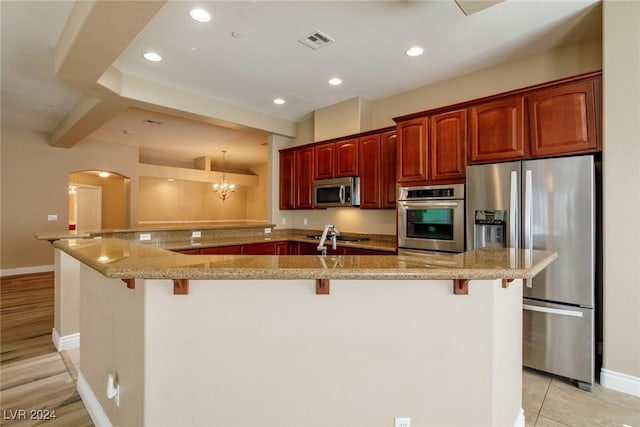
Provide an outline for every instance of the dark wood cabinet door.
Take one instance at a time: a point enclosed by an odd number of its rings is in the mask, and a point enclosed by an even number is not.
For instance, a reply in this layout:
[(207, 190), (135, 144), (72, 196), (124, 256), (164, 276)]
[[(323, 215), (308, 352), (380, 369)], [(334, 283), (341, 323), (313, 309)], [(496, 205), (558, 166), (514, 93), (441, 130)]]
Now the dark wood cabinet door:
[(396, 207), (397, 193), (397, 173), (397, 135), (396, 131), (389, 131), (381, 134), (380, 140), (381, 150), (380, 149), (381, 157), (380, 165), (381, 173), (381, 188), (380, 207), (384, 209), (393, 209)]
[(359, 145), (359, 156), (360, 170), (359, 174), (360, 178), (360, 209), (376, 209), (380, 208), (381, 181), (380, 134), (375, 134), (360, 138)]
[(289, 151), (280, 153), (279, 172), (279, 208), (282, 210), (290, 210), (295, 208), (295, 155), (293, 151)]
[(515, 159), (522, 159), (525, 155), (524, 120), (524, 96), (516, 96), (471, 106), (468, 110), (469, 116), (470, 137), (469, 144), (469, 163), (483, 163)]
[(314, 152), (313, 147), (303, 148), (304, 149), (295, 150), (295, 168), (294, 172), (295, 192), (295, 199), (294, 208), (299, 209), (313, 209), (313, 201), (312, 197), (313, 191), (313, 179), (314, 175), (313, 171), (314, 167), (313, 156)]
[(184, 249), (180, 250), (176, 250), (175, 252), (183, 254), (192, 255), (196, 255), (201, 253), (200, 249)]
[(314, 179), (325, 179), (334, 177), (335, 143), (328, 143), (314, 146)]
[(335, 177), (344, 177), (357, 176), (359, 171), (358, 168), (358, 138), (335, 142), (335, 147), (336, 152), (335, 161)]
[(258, 243), (246, 245), (242, 245), (242, 255), (276, 255), (276, 244), (273, 242), (266, 242), (264, 243)]
[(213, 247), (203, 248), (200, 250), (200, 254), (206, 255), (219, 254), (238, 254), (236, 255), (242, 254), (242, 247), (239, 245), (234, 245), (230, 246)]
[(599, 119), (599, 110), (596, 106), (596, 93), (595, 86), (599, 81), (590, 80), (582, 82), (538, 90), (527, 96), (531, 157), (541, 157), (599, 151), (599, 138), (597, 132), (597, 123)]
[(430, 116), (429, 165), (429, 180), (432, 181), (452, 183), (464, 180), (465, 176), (466, 162), (467, 130), (467, 110), (463, 109)]
[(397, 151), (398, 160), (397, 167), (397, 182), (426, 181), (428, 177), (427, 170), (427, 150), (428, 130), (427, 126), (428, 120), (426, 116), (420, 118), (397, 123), (397, 136), (398, 134)]

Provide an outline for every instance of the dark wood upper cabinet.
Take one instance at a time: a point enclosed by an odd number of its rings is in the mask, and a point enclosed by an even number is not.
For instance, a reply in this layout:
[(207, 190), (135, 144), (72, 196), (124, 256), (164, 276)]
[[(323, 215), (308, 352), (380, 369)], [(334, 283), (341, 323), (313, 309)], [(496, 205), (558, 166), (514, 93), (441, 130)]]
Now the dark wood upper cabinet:
[(358, 138), (354, 138), (335, 142), (335, 148), (336, 152), (335, 159), (335, 177), (344, 177), (357, 176), (359, 171), (358, 168)]
[(295, 151), (280, 152), (279, 171), (279, 208), (282, 210), (290, 210), (295, 208)]
[(397, 177), (397, 132), (395, 130), (382, 133), (380, 137), (381, 151), (381, 160), (380, 164), (381, 168), (381, 194), (380, 207), (384, 209), (393, 209), (396, 207), (397, 193), (397, 187), (396, 183)]
[(314, 179), (319, 179), (334, 178), (334, 176), (335, 143), (328, 143), (314, 146)]
[(295, 201), (294, 208), (301, 209), (313, 209), (313, 185), (314, 175), (313, 168), (314, 164), (313, 157), (314, 151), (313, 147), (309, 147), (295, 150)]
[(427, 159), (428, 117), (421, 117), (419, 118), (405, 121), (397, 123), (397, 182), (425, 181), (428, 179), (427, 168)]
[(468, 110), (469, 116), (469, 163), (484, 163), (525, 158), (524, 107), (524, 96), (515, 96), (470, 106)]
[(451, 183), (457, 180), (464, 181), (466, 170), (467, 126), (467, 109), (453, 111), (434, 115), (430, 117), (429, 149), (429, 181), (435, 182), (444, 181)]
[(599, 94), (599, 79), (536, 90), (527, 96), (531, 157), (541, 157), (599, 151), (598, 125), (600, 113), (596, 99)]
[(359, 139), (360, 187), (360, 208), (371, 209), (376, 209), (381, 207), (381, 154), (380, 133), (363, 137)]

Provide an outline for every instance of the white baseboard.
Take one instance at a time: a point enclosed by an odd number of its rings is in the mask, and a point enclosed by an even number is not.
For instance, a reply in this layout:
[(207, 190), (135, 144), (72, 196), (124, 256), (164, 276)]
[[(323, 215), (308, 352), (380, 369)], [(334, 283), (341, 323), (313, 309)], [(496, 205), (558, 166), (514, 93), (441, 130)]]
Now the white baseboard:
[(58, 352), (79, 348), (80, 346), (80, 333), (73, 334), (64, 336), (60, 336), (54, 327), (52, 331), (52, 340)]
[(603, 387), (635, 396), (640, 398), (640, 378), (602, 368), (600, 374), (600, 383)]
[(0, 277), (5, 277), (19, 275), (30, 274), (54, 271), (55, 265), (41, 265), (39, 266), (35, 266), (16, 268), (8, 269), (4, 269), (0, 270)]
[(524, 410), (521, 408), (514, 424), (514, 427), (525, 427), (526, 423), (525, 424), (525, 419)]
[(95, 426), (100, 427), (111, 427), (112, 423), (103, 409), (93, 391), (83, 375), (79, 371), (77, 381), (77, 390)]

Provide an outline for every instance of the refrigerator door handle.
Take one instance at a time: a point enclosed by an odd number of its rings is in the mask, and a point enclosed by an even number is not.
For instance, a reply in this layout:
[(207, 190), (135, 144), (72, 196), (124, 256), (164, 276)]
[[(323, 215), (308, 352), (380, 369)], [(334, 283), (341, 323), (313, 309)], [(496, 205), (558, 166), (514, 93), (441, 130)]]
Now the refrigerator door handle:
[[(524, 249), (529, 250), (533, 250), (532, 227), (532, 174), (532, 170), (526, 170), (525, 173), (524, 206)], [(526, 279), (525, 284), (526, 288), (532, 288), (532, 283), (533, 279)]]
[(583, 317), (583, 312), (574, 310), (568, 310), (552, 308), (544, 307), (537, 306), (528, 304), (523, 304), (523, 309), (526, 310), (539, 312), (544, 313), (563, 315), (567, 316), (576, 317)]
[(517, 175), (517, 171), (513, 170), (515, 171), (511, 171), (510, 191), (509, 224), (509, 233), (510, 239), (509, 243), (511, 248), (519, 248), (517, 225), (518, 211), (517, 207), (518, 199)]

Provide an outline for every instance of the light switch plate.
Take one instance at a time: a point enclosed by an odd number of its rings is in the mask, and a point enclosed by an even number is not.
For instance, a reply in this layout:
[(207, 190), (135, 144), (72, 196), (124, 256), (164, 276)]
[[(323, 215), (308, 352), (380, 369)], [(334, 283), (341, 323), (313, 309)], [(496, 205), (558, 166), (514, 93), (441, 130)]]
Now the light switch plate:
[(140, 241), (150, 241), (151, 239), (151, 234), (147, 233), (143, 233), (141, 234), (140, 235)]
[(394, 421), (394, 427), (410, 427), (410, 417), (402, 417), (398, 418), (395, 418)]
[(192, 233), (191, 237), (194, 238), (200, 238), (201, 236), (201, 231), (192, 231)]
[(54, 214), (49, 214), (47, 217), (48, 221), (57, 221), (58, 219), (58, 215)]

